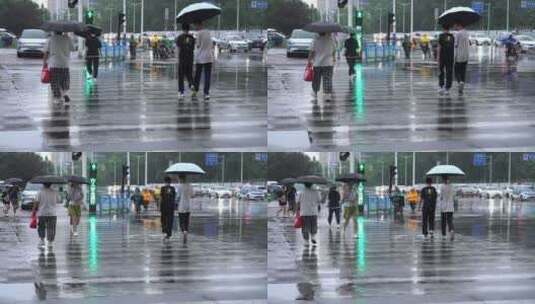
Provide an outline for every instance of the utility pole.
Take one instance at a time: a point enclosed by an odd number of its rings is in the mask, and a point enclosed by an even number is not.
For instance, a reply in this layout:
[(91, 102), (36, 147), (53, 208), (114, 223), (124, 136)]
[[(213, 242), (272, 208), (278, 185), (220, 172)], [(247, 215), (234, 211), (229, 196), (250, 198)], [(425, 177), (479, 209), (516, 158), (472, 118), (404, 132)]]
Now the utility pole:
[(415, 184), (416, 174), (416, 161), (415, 163), (416, 157), (416, 152), (413, 152), (412, 155), (412, 183), (413, 187)]
[(148, 152), (145, 152), (144, 161), (145, 159), (144, 173), (144, 177), (145, 185), (149, 184), (148, 183)]
[(237, 4), (236, 10), (237, 14), (236, 19), (236, 31), (240, 32), (239, 31), (239, 25), (240, 9), (240, 1), (238, 0), (236, 0), (236, 6)]
[(137, 177), (137, 184), (139, 187), (140, 183), (140, 159), (141, 155), (136, 155), (137, 159), (137, 175), (136, 173)]
[(511, 182), (511, 177), (512, 161), (512, 154), (510, 151), (508, 154), (508, 183), (510, 186)]
[(396, 38), (397, 28), (396, 30), (397, 25), (396, 4), (396, 0), (393, 0), (393, 3), (392, 12), (394, 16), (392, 26), (392, 37), (395, 38), (391, 40), (393, 40), (393, 44), (396, 45)]
[(414, 0), (411, 0), (410, 7), (411, 5), (410, 12), (410, 37), (412, 40), (414, 29)]
[(177, 11), (177, 0), (174, 0), (174, 11), (173, 18), (174, 30), (176, 33), (177, 29), (177, 23), (175, 17), (176, 19)]
[[(398, 152), (395, 152), (395, 160), (394, 158), (395, 163), (394, 165), (397, 169), (398, 167)], [(398, 174), (396, 174), (395, 177), (395, 186), (398, 186)]]
[[(123, 24), (123, 37), (126, 37), (127, 30), (127, 26), (126, 9), (126, 0), (123, 0), (123, 12), (125, 15), (125, 20)], [(123, 42), (126, 43), (126, 41)]]
[(244, 162), (243, 156), (243, 152), (241, 152), (240, 155), (240, 183), (243, 184), (243, 175), (244, 171), (243, 160)]
[(405, 19), (406, 6), (410, 5), (408, 4), (410, 3), (404, 3), (400, 4), (402, 5), (402, 13), (403, 11), (402, 16), (403, 20), (402, 21), (403, 33), (406, 33), (405, 21), (406, 17)]
[(447, 9), (447, 0), (444, 0), (444, 11), (448, 10)]
[[(84, 45), (83, 41), (81, 37), (79, 37), (77, 38), (78, 48), (78, 57), (81, 58), (83, 57), (84, 51)], [(79, 2), (78, 7), (78, 22), (82, 23), (83, 21), (83, 2), (84, 2), (83, 0)]]
[(140, 19), (141, 17), (140, 24), (140, 35), (143, 35), (144, 29), (144, 0), (141, 0), (141, 15)]
[(507, 0), (507, 4), (506, 21), (506, 32), (509, 32), (510, 14), (510, 0)]
[[(348, 0), (347, 8), (348, 22), (348, 26), (349, 28), (353, 28), (353, 0)], [(356, 0), (357, 2), (357, 11), (359, 8), (360, 0)]]

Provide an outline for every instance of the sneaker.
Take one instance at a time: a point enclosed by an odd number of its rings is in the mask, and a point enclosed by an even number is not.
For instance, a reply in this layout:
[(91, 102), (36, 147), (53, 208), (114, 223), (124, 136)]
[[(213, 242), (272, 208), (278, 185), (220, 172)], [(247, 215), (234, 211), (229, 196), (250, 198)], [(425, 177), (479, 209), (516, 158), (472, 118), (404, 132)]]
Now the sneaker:
[(204, 100), (209, 100), (210, 99), (210, 95), (208, 94), (204, 94)]
[(464, 82), (460, 82), (458, 88), (458, 90), (459, 94), (463, 94), (464, 88)]
[(313, 246), (317, 245), (317, 241), (315, 239), (311, 239), (312, 244)]
[(337, 226), (337, 230), (341, 230), (339, 229), (341, 228), (339, 224)]
[(450, 91), (447, 89), (443, 91), (445, 92), (443, 93), (445, 96), (449, 96), (450, 95)]
[(430, 233), (430, 237), (433, 238), (434, 238), (434, 231), (431, 230), (429, 233)]
[(184, 97), (184, 93), (178, 93), (178, 98), (179, 100), (183, 100), (185, 96)]
[(68, 95), (64, 95), (63, 98), (66, 103), (70, 102), (70, 97)]
[(455, 234), (453, 230), (452, 232), (451, 230), (450, 235), (451, 240), (454, 240), (455, 238)]
[(77, 231), (74, 231), (73, 235), (76, 236), (78, 236), (79, 235)]
[(445, 93), (445, 89), (441, 87), (438, 91), (439, 95), (443, 95)]
[(44, 248), (45, 246), (45, 241), (42, 239), (41, 238), (38, 244), (38, 248)]
[(48, 241), (47, 244), (48, 248), (51, 249), (53, 248), (53, 241)]

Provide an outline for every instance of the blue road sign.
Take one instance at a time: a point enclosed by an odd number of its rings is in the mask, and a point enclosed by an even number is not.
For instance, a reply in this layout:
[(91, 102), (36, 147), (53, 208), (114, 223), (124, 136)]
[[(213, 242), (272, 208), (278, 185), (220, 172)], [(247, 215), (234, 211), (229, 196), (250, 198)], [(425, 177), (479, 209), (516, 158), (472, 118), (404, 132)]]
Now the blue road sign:
[(484, 2), (480, 1), (473, 1), (472, 4), (472, 9), (478, 13), (480, 14), (485, 10), (485, 6)]
[(487, 164), (487, 155), (484, 153), (474, 153), (473, 160), (473, 165), (476, 166), (486, 166)]
[(256, 153), (255, 155), (255, 159), (258, 161), (267, 161), (268, 159), (268, 154), (263, 152), (261, 153)]
[(218, 165), (218, 154), (216, 153), (206, 153), (205, 156), (205, 165), (208, 167), (214, 167)]
[(268, 2), (264, 0), (252, 0), (250, 3), (250, 7), (251, 9), (255, 9), (264, 10), (268, 8)]
[(521, 8), (526, 9), (535, 9), (535, 0), (522, 0), (521, 3)]
[(526, 161), (535, 161), (535, 153), (524, 153), (523, 156), (523, 160)]

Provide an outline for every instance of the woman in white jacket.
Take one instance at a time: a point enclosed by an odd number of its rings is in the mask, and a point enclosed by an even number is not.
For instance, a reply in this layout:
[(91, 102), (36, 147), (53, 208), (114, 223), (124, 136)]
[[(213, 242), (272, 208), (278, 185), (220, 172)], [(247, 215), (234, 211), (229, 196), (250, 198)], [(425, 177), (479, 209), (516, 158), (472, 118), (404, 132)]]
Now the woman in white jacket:
[(447, 237), (446, 236), (446, 225), (453, 241), (454, 237), (454, 233), (453, 218), (454, 207), (455, 191), (454, 187), (450, 184), (448, 176), (443, 176), (443, 183), (440, 188), (439, 201), (439, 209), (441, 213), (441, 230), (443, 238)]

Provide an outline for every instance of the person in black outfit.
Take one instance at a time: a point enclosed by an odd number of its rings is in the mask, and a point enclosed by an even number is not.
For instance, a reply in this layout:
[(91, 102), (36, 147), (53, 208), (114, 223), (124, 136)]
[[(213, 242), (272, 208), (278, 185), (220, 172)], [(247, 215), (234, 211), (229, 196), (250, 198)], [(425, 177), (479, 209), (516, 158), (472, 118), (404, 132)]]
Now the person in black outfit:
[(174, 187), (170, 185), (171, 181), (170, 177), (166, 175), (165, 180), (165, 186), (162, 187), (160, 193), (160, 202), (161, 220), (162, 232), (166, 234), (166, 239), (169, 239), (172, 235), (172, 231), (173, 227), (174, 219), (175, 204), (176, 192)]
[(432, 184), (432, 178), (428, 177), (426, 180), (426, 187), (422, 188), (420, 195), (421, 199), (422, 219), (422, 228), (424, 236), (427, 237), (429, 229), (432, 238), (434, 233), (435, 217), (435, 213), (437, 198), (437, 192), (436, 188)]
[[(449, 26), (444, 24), (444, 31), (440, 34), (438, 38), (437, 59), (440, 73), (439, 78), (440, 94), (449, 94), (449, 90), (451, 89), (453, 77), (454, 55), (454, 37), (449, 31)], [(445, 75), (446, 81), (443, 80)]]
[(295, 215), (296, 211), (296, 200), (297, 192), (295, 188), (292, 184), (290, 184), (287, 186), (286, 193), (286, 198), (288, 205), (288, 211)]
[(358, 54), (357, 55), (357, 50), (359, 47), (358, 41), (355, 38), (355, 33), (352, 32), (349, 38), (344, 42), (345, 54), (346, 59), (349, 69), (349, 76), (353, 76), (355, 73), (355, 69), (354, 69), (356, 62)]
[(87, 71), (92, 77), (96, 79), (98, 75), (99, 60), (101, 47), (102, 47), (101, 43), (94, 33), (90, 33), (88, 37), (87, 37), (85, 41), (86, 51), (86, 63)]
[(335, 215), (336, 221), (338, 226), (337, 226), (339, 229), (340, 221), (340, 201), (341, 197), (339, 192), (336, 189), (334, 186), (330, 188), (328, 195), (328, 206), (329, 210), (328, 219), (329, 226), (331, 225), (333, 212)]
[(177, 49), (178, 55), (178, 83), (179, 97), (181, 100), (184, 96), (184, 78), (186, 78), (188, 82), (188, 86), (191, 87), (193, 83), (193, 62), (194, 58), (195, 38), (189, 32), (190, 28), (189, 24), (184, 23), (182, 26), (183, 33), (177, 37), (176, 42)]

